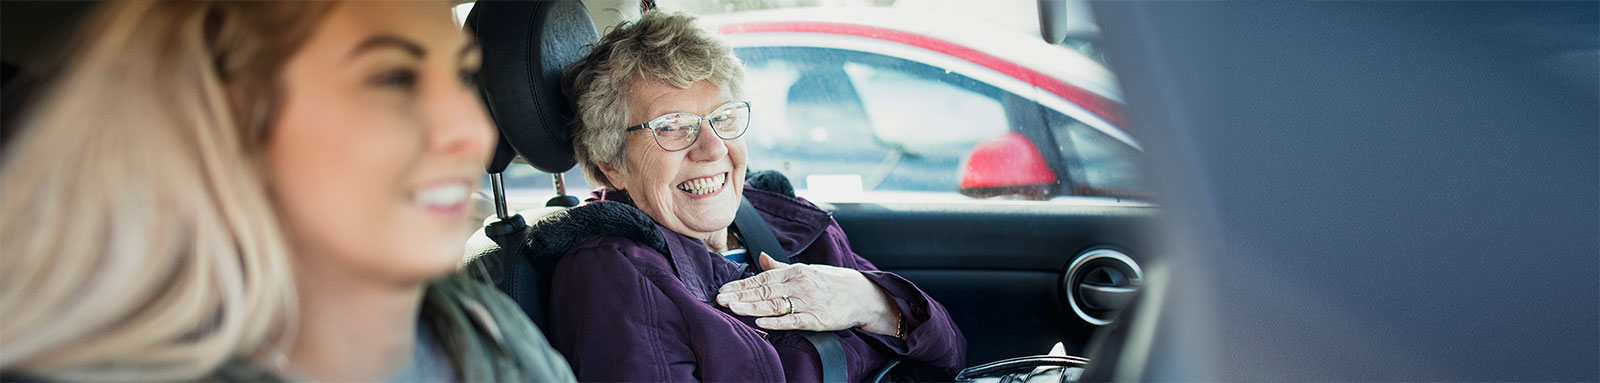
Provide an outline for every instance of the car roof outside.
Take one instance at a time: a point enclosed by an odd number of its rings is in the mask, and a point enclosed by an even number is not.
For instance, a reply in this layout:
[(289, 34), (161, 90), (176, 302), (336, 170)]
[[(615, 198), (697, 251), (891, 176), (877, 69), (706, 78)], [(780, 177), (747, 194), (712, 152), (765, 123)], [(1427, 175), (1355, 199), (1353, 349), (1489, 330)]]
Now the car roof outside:
[[(981, 23), (969, 22), (958, 28), (949, 27), (960, 22), (943, 14), (903, 9), (853, 8), (846, 12), (825, 8), (800, 8), (710, 15), (701, 17), (706, 26), (720, 31), (736, 47), (808, 46), (851, 49), (896, 55), (905, 58), (953, 58), (961, 62), (951, 65), (930, 63), (983, 81), (1066, 114), (1137, 149), (1143, 148), (1122, 122), (1122, 103), (1114, 75), (1098, 62), (1075, 51), (1046, 43), (1041, 38)], [(1007, 87), (1008, 81), (1020, 86)]]
[(829, 8), (797, 8), (793, 9), (764, 10), (700, 16), (702, 22), (734, 39), (744, 32), (737, 26), (785, 22), (848, 24), (901, 31), (943, 40), (1006, 60), (1043, 73), (1094, 93), (1121, 104), (1122, 96), (1113, 73), (1095, 60), (1075, 51), (1047, 43), (1042, 38), (980, 22), (958, 19), (946, 14), (919, 10), (884, 8), (851, 8), (846, 11)]

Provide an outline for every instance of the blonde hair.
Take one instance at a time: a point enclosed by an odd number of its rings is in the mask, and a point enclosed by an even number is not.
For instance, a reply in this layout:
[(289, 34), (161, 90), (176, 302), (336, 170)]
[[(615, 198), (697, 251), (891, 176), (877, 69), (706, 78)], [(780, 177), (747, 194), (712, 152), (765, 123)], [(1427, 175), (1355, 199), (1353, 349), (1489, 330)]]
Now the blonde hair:
[(624, 23), (602, 37), (588, 55), (566, 70), (566, 91), (575, 101), (578, 119), (573, 143), (577, 161), (581, 164), (590, 183), (615, 188), (598, 167), (602, 163), (626, 170), (626, 164), (623, 157), (626, 137), (625, 126), (632, 118), (628, 99), (636, 82), (642, 81), (666, 84), (686, 89), (696, 82), (705, 80), (728, 90), (735, 97), (742, 97), (743, 66), (728, 44), (711, 32), (697, 25), (694, 17), (686, 14), (653, 11), (645, 13), (636, 23)]
[(286, 245), (257, 161), (279, 95), (278, 76), (287, 59), (304, 43), (329, 7), (326, 3), (129, 1), (105, 3), (87, 19), (58, 75), (24, 117), (0, 164), (0, 325), (0, 371), (35, 378), (102, 381), (191, 380), (207, 374), (231, 357), (260, 357), (291, 335), (295, 297)]

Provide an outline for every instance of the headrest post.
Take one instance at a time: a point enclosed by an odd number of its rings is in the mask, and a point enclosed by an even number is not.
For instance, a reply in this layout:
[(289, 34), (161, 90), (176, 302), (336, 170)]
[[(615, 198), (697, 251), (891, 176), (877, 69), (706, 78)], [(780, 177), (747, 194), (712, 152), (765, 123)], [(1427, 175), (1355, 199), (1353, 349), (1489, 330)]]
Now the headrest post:
[(494, 199), (496, 215), (499, 219), (503, 220), (509, 217), (506, 199), (502, 173), (490, 173), (491, 187)]
[(553, 173), (552, 175), (555, 192), (557, 196), (563, 196), (567, 195), (566, 186), (565, 187), (564, 177), (562, 173)]
[(577, 197), (567, 195), (563, 173), (552, 173), (553, 177), (553, 184), (556, 192), (556, 196), (547, 201), (546, 206), (553, 207), (577, 207), (581, 202)]

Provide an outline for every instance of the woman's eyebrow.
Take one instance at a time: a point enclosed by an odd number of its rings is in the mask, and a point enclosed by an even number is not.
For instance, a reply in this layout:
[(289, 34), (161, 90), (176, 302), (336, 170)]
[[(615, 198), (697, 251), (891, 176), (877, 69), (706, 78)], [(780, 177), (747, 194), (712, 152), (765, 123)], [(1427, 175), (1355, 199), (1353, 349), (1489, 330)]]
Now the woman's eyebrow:
[(426, 54), (426, 49), (419, 43), (403, 37), (392, 35), (378, 35), (370, 38), (357, 45), (350, 53), (347, 57), (352, 59), (364, 52), (385, 47), (390, 47), (399, 49), (417, 58), (423, 58)]

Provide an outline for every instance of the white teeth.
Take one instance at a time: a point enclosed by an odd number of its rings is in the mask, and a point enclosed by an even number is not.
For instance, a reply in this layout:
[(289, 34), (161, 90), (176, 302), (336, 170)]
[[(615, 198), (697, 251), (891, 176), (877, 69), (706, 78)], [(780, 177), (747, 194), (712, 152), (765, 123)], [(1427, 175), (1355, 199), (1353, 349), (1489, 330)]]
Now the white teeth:
[(697, 179), (683, 182), (678, 185), (677, 188), (695, 195), (703, 195), (713, 193), (720, 189), (726, 179), (726, 173), (722, 173), (711, 177)]
[(470, 190), (465, 183), (448, 183), (420, 190), (413, 193), (411, 198), (413, 202), (427, 206), (445, 207), (454, 206), (466, 200), (470, 195)]

